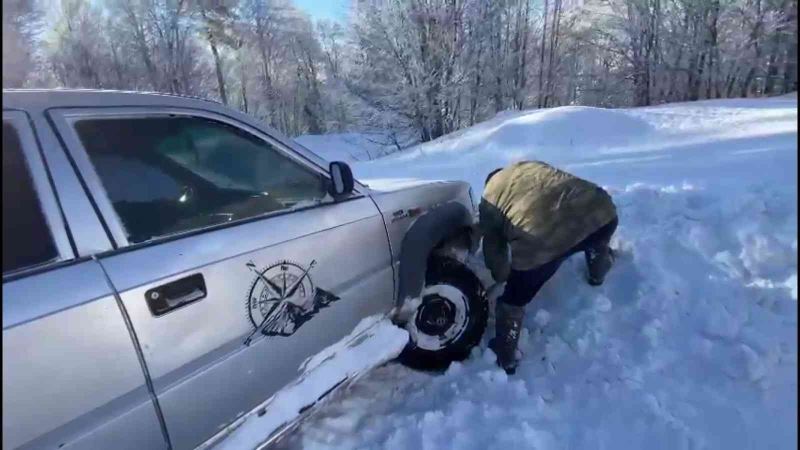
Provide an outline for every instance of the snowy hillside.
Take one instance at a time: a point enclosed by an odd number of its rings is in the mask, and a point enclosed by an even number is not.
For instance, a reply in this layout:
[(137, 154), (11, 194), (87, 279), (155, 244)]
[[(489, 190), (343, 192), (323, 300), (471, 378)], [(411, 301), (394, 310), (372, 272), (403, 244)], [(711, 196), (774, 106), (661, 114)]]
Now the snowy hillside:
[(344, 161), (348, 163), (359, 161), (369, 161), (380, 157), (388, 151), (392, 151), (392, 147), (384, 143), (390, 142), (385, 136), (354, 133), (341, 133), (339, 134), (317, 135), (305, 135), (295, 138), (297, 142), (306, 147), (314, 150), (321, 156), (330, 161)]
[(493, 323), (473, 357), (440, 376), (417, 373), (395, 364), (386, 365), (343, 393), (284, 443), (287, 448), (322, 449), (501, 449), (512, 448), (549, 449), (783, 449), (794, 448), (797, 436), (797, 144), (797, 96), (776, 99), (711, 101), (622, 110), (570, 107), (506, 115), (382, 160), (354, 164), (355, 174), (365, 180), (390, 178), (467, 179), (479, 193), (485, 176), (493, 168), (520, 159), (537, 157), (607, 186), (620, 210), (620, 228), (612, 244), (623, 254), (601, 289), (581, 283), (582, 257), (571, 258), (528, 307), (521, 347), (525, 355), (516, 376), (508, 377), (496, 367), (486, 345)]
[(285, 444), (292, 448), (480, 449), (497, 448), (576, 449), (648, 448), (661, 449), (794, 448), (797, 437), (797, 99), (792, 97), (763, 100), (723, 100), (623, 110), (571, 107), (506, 115), (391, 157), (353, 166), (357, 176), (367, 180), (388, 178), (467, 179), (481, 193), (484, 176), (492, 169), (518, 159), (539, 158), (607, 186), (620, 210), (620, 228), (612, 245), (623, 253), (603, 288), (592, 288), (579, 281), (583, 262), (578, 256), (567, 262), (528, 308), (522, 345), (525, 356), (515, 377), (508, 377), (495, 367), (485, 343), (494, 331), (492, 326), (471, 359), (438, 376), (416, 373), (395, 364), (380, 368), (321, 411)]

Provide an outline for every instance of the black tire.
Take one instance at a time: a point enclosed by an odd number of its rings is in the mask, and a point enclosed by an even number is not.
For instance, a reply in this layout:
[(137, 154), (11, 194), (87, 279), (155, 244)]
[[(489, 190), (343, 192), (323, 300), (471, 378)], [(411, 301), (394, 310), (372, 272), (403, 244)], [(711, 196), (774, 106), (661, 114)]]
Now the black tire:
[[(426, 288), (431, 286), (442, 285), (452, 286), (461, 292), (468, 308), (465, 321), (461, 321), (463, 325), (459, 324), (460, 334), (441, 348), (436, 350), (420, 348), (414, 340), (414, 332), (410, 337), (409, 342), (399, 357), (401, 363), (411, 368), (419, 370), (436, 371), (446, 370), (452, 361), (460, 361), (469, 357), (472, 348), (479, 343), (486, 328), (488, 317), (488, 303), (485, 292), (481, 283), (475, 274), (463, 264), (452, 258), (440, 256), (432, 256), (429, 261), (426, 276)], [(420, 314), (426, 301), (430, 301), (430, 295), (423, 296), (422, 303), (409, 321), (414, 322)]]

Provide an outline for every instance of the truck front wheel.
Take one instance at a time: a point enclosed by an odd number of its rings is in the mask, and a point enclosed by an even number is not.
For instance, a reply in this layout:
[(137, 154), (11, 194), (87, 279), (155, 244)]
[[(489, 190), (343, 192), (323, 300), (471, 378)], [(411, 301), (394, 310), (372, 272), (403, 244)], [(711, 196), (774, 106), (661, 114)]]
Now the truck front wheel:
[(426, 277), (426, 285), (421, 294), (421, 300), (418, 307), (405, 326), (409, 333), (409, 342), (399, 358), (402, 363), (412, 368), (423, 370), (444, 370), (454, 361), (464, 360), (468, 357), (472, 348), (479, 343), (487, 325), (488, 315), (488, 304), (482, 284), (471, 270), (457, 260), (437, 255), (429, 259)]

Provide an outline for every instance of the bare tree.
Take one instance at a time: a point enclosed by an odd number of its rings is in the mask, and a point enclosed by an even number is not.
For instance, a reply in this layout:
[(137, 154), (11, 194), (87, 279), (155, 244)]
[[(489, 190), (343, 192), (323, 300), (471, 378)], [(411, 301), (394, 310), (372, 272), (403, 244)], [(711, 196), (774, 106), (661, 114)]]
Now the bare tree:
[(387, 138), (388, 146), (398, 149), (414, 141), (428, 141), (506, 110), (573, 104), (605, 106), (647, 105), (673, 101), (787, 93), (797, 89), (797, 0), (354, 0), (350, 24), (316, 23), (292, 5), (292, 0), (59, 0), (45, 27), (34, 0), (3, 0), (3, 86), (64, 86), (145, 90), (200, 95), (237, 107), (291, 135), (356, 130)]
[(35, 69), (35, 46), (34, 37), (39, 30), (41, 15), (32, 0), (3, 0), (2, 9), (2, 21), (3, 87), (23, 87), (28, 83), (30, 75)]

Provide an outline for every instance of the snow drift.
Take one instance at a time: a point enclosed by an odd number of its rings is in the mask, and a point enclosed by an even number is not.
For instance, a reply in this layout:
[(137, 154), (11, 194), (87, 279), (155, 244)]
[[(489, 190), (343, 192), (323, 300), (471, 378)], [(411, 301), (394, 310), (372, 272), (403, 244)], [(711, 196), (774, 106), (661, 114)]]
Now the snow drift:
[(208, 443), (209, 447), (217, 450), (238, 449), (252, 449), (262, 445), (291, 429), (297, 419), (302, 417), (311, 407), (329, 400), (327, 396), (331, 391), (332, 387), (354, 382), (368, 370), (398, 356), (408, 341), (408, 332), (395, 326), (384, 316), (371, 316), (363, 319), (349, 335), (304, 362), (299, 369), (298, 379), (277, 393), (253, 411), (243, 416), (229, 427), (223, 440)]
[[(758, 100), (722, 100), (613, 111), (574, 107), (508, 114), (378, 161), (354, 164), (355, 174), (366, 181), (396, 177), (407, 179), (467, 179), (479, 194), (486, 174), (494, 168), (521, 159), (541, 159), (607, 186), (619, 208), (620, 226), (612, 244), (621, 254), (605, 285), (595, 289), (579, 281), (584, 269), (581, 257), (569, 259), (528, 308), (520, 347), (525, 354), (516, 376), (508, 377), (496, 367), (486, 343), (493, 326), (471, 358), (440, 376), (417, 373), (392, 363), (370, 374), (325, 408), (285, 442), (286, 447), (312, 449), (568, 449), (654, 448), (661, 449), (794, 448), (797, 437), (797, 97)], [(476, 257), (477, 271), (487, 276)]]

